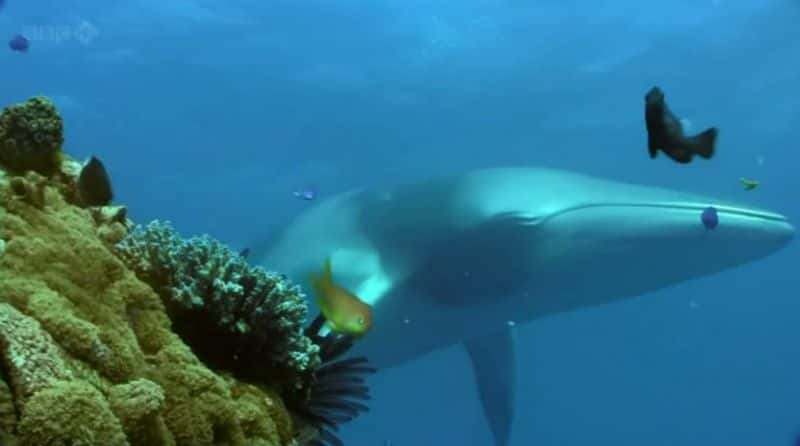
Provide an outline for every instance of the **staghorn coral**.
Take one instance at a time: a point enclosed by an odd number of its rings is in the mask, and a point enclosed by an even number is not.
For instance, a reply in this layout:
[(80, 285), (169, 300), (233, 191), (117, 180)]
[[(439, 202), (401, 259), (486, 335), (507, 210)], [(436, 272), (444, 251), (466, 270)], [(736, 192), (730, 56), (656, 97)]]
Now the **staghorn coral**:
[(64, 143), (62, 118), (54, 105), (49, 99), (40, 96), (29, 99), (25, 102), (6, 107), (0, 114), (0, 164), (13, 171), (20, 172), (31, 170), (44, 174), (54, 173), (60, 167), (61, 157), (61, 148)]
[(207, 236), (182, 240), (168, 223), (155, 221), (144, 227), (138, 226), (115, 248), (125, 263), (161, 293), (176, 332), (187, 342), (204, 362), (235, 373), (238, 378), (284, 384), (288, 387), (296, 387), (302, 384), (319, 364), (319, 349), (303, 331), (307, 307), (300, 289), (281, 276), (247, 264), (246, 260), (221, 243)]
[[(280, 446), (293, 444), (295, 431), (290, 417), (277, 394), (266, 386), (242, 388), (242, 383), (210, 371), (174, 333), (160, 297), (148, 285), (138, 279), (113, 252), (112, 245), (125, 235), (124, 214), (119, 208), (83, 209), (70, 203), (76, 177), (64, 174), (46, 177), (30, 172), (21, 176), (0, 170), (0, 290), (0, 415), (0, 440), (5, 444), (34, 445), (81, 445), (201, 446), (218, 444)], [(12, 184), (22, 181), (26, 186), (12, 191)], [(19, 194), (22, 189), (37, 192)]]

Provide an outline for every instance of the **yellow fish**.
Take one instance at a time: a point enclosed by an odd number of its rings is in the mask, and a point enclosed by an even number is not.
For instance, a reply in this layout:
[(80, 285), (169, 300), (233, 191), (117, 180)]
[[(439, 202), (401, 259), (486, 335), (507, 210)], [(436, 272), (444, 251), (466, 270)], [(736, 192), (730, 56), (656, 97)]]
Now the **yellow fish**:
[(326, 259), (322, 273), (311, 275), (310, 282), (316, 293), (316, 299), (322, 313), (327, 320), (330, 328), (334, 331), (359, 337), (364, 335), (370, 328), (372, 324), (371, 307), (356, 296), (333, 282), (332, 268), (330, 259)]
[(759, 186), (760, 182), (757, 180), (741, 177), (740, 182), (743, 186), (745, 190), (752, 190)]

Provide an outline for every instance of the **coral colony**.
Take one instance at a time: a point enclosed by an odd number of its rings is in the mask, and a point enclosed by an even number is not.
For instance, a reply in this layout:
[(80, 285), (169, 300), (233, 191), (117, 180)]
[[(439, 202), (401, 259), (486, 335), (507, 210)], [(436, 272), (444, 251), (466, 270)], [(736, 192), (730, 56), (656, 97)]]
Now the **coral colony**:
[(128, 219), (125, 206), (112, 206), (111, 176), (97, 156), (82, 164), (63, 154), (63, 122), (54, 104), (42, 96), (5, 108), (0, 115), (0, 444), (27, 446), (78, 444), (89, 446), (203, 446), (207, 445), (302, 446), (344, 445), (336, 433), (339, 426), (366, 411), (369, 392), (365, 379), (373, 371), (366, 358), (347, 358), (353, 339), (340, 335), (320, 335), (322, 316), (306, 327), (307, 307), (304, 292), (280, 274), (248, 265), (245, 258), (210, 236), (183, 239), (166, 221), (137, 226)]

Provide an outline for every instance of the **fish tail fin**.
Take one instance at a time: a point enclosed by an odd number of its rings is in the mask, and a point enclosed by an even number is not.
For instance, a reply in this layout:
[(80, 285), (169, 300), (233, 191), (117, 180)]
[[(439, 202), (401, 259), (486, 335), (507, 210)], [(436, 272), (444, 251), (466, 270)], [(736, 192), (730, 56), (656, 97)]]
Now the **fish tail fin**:
[(333, 281), (331, 261), (330, 258), (326, 258), (324, 264), (322, 272), (311, 274), (309, 280), (317, 295), (317, 299), (319, 300), (324, 291)]
[(693, 152), (706, 159), (713, 158), (716, 140), (719, 131), (716, 128), (712, 127), (686, 140)]
[(331, 260), (328, 256), (325, 260), (323, 268), (323, 272), (324, 278), (326, 282), (331, 283), (333, 282), (332, 267)]
[(658, 146), (655, 140), (652, 136), (653, 135), (649, 135), (648, 138), (648, 147), (649, 155), (651, 159), (656, 158), (658, 150)]

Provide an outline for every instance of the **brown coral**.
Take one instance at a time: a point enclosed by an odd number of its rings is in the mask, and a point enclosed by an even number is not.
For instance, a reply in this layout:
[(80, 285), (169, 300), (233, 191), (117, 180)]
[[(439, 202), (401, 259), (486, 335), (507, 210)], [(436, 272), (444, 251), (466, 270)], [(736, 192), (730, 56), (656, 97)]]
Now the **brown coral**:
[(21, 405), (36, 392), (47, 387), (55, 380), (69, 380), (75, 377), (68, 368), (62, 352), (47, 332), (42, 329), (40, 324), (34, 319), (23, 314), (8, 304), (0, 303), (0, 350), (5, 362), (4, 369), (9, 371), (7, 380), (13, 390), (14, 399)]
[(111, 411), (105, 398), (98, 390), (86, 382), (78, 381), (58, 381), (33, 395), (29, 400), (20, 420), (18, 428), (20, 433), (19, 440), (20, 446), (64, 446), (77, 444), (88, 445), (130, 446), (120, 423)]
[(32, 170), (45, 174), (53, 173), (59, 168), (61, 160), (61, 149), (64, 141), (62, 118), (53, 103), (45, 97), (35, 97), (24, 102), (7, 107), (0, 114), (0, 164), (13, 171), (20, 172)]
[(25, 177), (12, 177), (10, 180), (10, 187), (16, 198), (39, 209), (43, 209), (45, 205), (45, 178), (33, 172), (29, 172)]
[(142, 378), (121, 385), (113, 386), (109, 393), (109, 401), (112, 411), (120, 421), (128, 438), (135, 438), (139, 444), (160, 444), (164, 446), (170, 446), (175, 444), (161, 416), (165, 403), (165, 398), (163, 390), (160, 386), (152, 381)]
[(3, 441), (5, 436), (10, 436), (10, 433), (16, 431), (17, 420), (16, 409), (14, 405), (14, 398), (8, 385), (1, 375), (0, 378), (0, 444), (5, 444)]
[[(71, 205), (72, 175), (41, 176), (31, 172), (24, 177), (0, 175), (0, 245), (4, 246), (0, 259), (0, 367), (11, 392), (16, 420), (4, 409), (1, 429), (9, 430), (20, 445), (55, 445), (60, 444), (156, 446), (163, 445), (289, 445), (294, 434), (290, 419), (280, 399), (260, 387), (248, 386), (210, 371), (172, 331), (159, 296), (125, 267), (111, 251), (111, 246), (127, 229), (120, 209), (90, 210)], [(42, 200), (28, 199), (40, 193)], [(37, 194), (21, 193), (32, 188)], [(10, 185), (22, 181), (26, 187)]]

